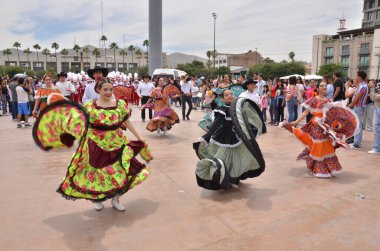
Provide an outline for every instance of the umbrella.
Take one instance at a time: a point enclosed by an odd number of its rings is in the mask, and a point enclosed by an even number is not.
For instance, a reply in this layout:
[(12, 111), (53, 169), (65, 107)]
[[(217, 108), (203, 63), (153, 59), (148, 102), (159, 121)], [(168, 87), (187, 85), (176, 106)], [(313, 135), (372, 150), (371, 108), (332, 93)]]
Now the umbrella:
[(305, 80), (321, 80), (324, 78), (322, 76), (316, 75), (307, 75), (306, 77), (305, 75)]
[(297, 78), (299, 77), (304, 78), (304, 76), (297, 74), (292, 74), (294, 75), (285, 76), (280, 78), (281, 80), (288, 79), (291, 77), (293, 77), (293, 76)]

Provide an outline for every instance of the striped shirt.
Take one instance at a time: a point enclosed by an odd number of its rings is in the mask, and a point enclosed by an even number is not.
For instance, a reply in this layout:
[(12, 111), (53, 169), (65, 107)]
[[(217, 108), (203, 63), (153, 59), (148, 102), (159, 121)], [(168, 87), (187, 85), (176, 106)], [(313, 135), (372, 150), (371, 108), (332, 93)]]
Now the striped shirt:
[(358, 87), (355, 92), (354, 97), (360, 93), (361, 95), (360, 99), (359, 100), (355, 106), (358, 107), (366, 107), (366, 103), (368, 94), (368, 86), (366, 82), (362, 82)]

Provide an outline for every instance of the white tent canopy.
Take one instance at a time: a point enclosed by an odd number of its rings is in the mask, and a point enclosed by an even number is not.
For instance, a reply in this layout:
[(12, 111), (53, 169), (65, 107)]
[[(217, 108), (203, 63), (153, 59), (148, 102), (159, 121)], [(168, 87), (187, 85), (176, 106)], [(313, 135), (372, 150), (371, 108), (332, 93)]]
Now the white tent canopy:
[(293, 76), (297, 78), (300, 77), (301, 77), (303, 80), (304, 76), (296, 74), (292, 74), (294, 75), (285, 76), (280, 78), (281, 80), (288, 79), (291, 77), (293, 77)]
[(305, 75), (305, 80), (321, 80), (324, 78), (322, 76), (316, 75), (307, 75), (306, 77)]

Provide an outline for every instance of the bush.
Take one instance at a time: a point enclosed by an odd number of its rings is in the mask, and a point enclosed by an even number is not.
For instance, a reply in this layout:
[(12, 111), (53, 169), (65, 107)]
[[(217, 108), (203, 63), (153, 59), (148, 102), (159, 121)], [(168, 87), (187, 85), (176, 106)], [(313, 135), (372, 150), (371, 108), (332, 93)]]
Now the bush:
[(24, 73), (25, 71), (22, 67), (16, 66), (0, 66), (0, 76), (4, 77), (7, 76), (10, 78), (12, 78), (15, 74), (20, 73)]

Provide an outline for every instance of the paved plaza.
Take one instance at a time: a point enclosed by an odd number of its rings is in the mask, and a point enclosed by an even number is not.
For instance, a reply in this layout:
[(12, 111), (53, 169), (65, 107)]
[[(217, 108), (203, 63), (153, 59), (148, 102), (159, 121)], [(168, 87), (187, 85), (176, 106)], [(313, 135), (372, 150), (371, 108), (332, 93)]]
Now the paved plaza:
[(155, 159), (151, 162), (152, 174), (144, 183), (121, 197), (121, 203), (127, 207), (127, 212), (118, 212), (112, 208), (109, 201), (104, 203), (106, 207), (102, 212), (95, 211), (92, 203), (84, 200), (72, 201), (65, 200), (55, 191), (63, 178), (73, 149), (46, 153), (37, 148), (32, 140), (31, 129), (16, 129), (16, 125), (9, 116), (0, 118), (1, 142), (1, 157), (0, 193), (1, 201), (0, 250), (29, 251), (73, 250), (78, 251), (94, 250), (98, 251), (129, 250), (332, 250), (380, 250), (380, 157), (366, 154), (371, 148), (373, 134), (366, 131), (362, 150), (358, 151), (338, 149), (337, 154), (344, 170), (338, 179), (319, 179), (308, 176), (305, 161), (296, 162), (295, 158), (303, 148), (293, 135), (282, 129), (268, 125), (268, 133), (258, 140), (266, 162), (266, 171), (258, 178), (243, 181), (239, 188), (226, 191), (207, 191), (197, 186), (194, 172), (197, 159), (191, 144), (204, 133), (196, 124), (205, 113), (197, 111), (192, 113), (191, 120), (175, 125), (166, 137), (160, 137), (145, 130), (145, 124), (140, 121), (139, 111), (135, 108), (131, 120), (150, 145)]

